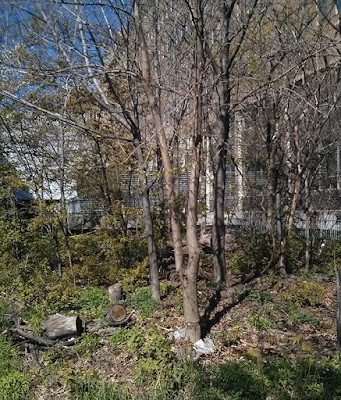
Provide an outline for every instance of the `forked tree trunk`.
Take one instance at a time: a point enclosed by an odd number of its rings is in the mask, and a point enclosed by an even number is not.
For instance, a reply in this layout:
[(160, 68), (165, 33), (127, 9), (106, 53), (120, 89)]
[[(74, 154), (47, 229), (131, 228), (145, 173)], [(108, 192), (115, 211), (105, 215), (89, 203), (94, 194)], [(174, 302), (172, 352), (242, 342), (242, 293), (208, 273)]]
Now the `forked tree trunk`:
[(197, 296), (197, 272), (199, 260), (199, 247), (196, 229), (199, 174), (199, 152), (197, 148), (197, 143), (194, 144), (193, 153), (193, 162), (192, 166), (189, 201), (188, 206), (190, 209), (188, 213), (187, 226), (189, 229), (187, 238), (189, 242), (189, 263), (187, 269), (184, 268), (183, 259), (183, 250), (180, 223), (178, 217), (172, 172), (172, 167), (166, 135), (161, 116), (161, 111), (152, 86), (152, 80), (149, 56), (139, 10), (138, 2), (136, 0), (134, 10), (135, 23), (139, 45), (140, 53), (140, 60), (142, 76), (142, 83), (151, 111), (155, 128), (158, 135), (159, 146), (163, 165), (166, 187), (166, 195), (170, 212), (170, 217), (176, 269), (181, 279), (183, 289), (184, 311), (187, 338), (194, 342), (200, 339), (200, 335), (199, 314)]

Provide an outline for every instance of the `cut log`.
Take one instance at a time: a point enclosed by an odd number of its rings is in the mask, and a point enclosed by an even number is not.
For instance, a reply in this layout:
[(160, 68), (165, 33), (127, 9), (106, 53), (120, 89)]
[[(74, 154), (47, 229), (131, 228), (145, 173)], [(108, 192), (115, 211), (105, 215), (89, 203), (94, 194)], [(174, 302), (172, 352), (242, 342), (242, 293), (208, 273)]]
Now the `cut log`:
[(116, 304), (111, 307), (106, 314), (106, 321), (107, 321), (109, 325), (114, 326), (121, 325), (127, 322), (128, 320), (126, 311), (124, 307)]
[(81, 335), (83, 331), (83, 327), (81, 319), (77, 316), (65, 316), (60, 314), (56, 314), (51, 316), (48, 320), (44, 322), (43, 327), (42, 326), (45, 336), (51, 339), (57, 339), (70, 336), (77, 336)]
[(121, 283), (115, 283), (108, 288), (109, 295), (109, 299), (111, 303), (116, 304), (122, 299), (123, 292), (123, 288)]

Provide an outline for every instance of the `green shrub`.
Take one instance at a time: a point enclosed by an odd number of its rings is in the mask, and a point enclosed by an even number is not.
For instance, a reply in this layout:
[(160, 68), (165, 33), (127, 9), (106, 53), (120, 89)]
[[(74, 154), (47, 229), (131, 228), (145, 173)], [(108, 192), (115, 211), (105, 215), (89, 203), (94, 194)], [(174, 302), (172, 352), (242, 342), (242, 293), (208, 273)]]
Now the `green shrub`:
[(289, 319), (295, 323), (299, 325), (304, 324), (308, 324), (316, 328), (322, 327), (321, 326), (321, 322), (315, 317), (311, 314), (302, 312), (296, 309), (291, 309), (289, 315)]
[(98, 287), (87, 287), (83, 289), (79, 288), (75, 289), (71, 280), (65, 276), (61, 281), (52, 287), (47, 297), (47, 303), (52, 312), (70, 311), (71, 310), (76, 311), (81, 314), (86, 318), (94, 318), (103, 316), (110, 304), (107, 292), (105, 289)]
[(233, 301), (236, 303), (238, 303), (246, 299), (254, 296), (254, 291), (249, 285), (245, 284), (239, 284), (234, 288), (233, 297)]
[(74, 286), (69, 276), (64, 275), (61, 280), (55, 283), (51, 288), (46, 298), (47, 304), (50, 309), (53, 313), (61, 312), (69, 310), (74, 309), (74, 305), (79, 297), (80, 293)]
[(325, 290), (323, 286), (316, 282), (306, 281), (302, 281), (290, 287), (287, 292), (282, 295), (283, 299), (289, 301), (293, 302), (296, 306), (315, 306), (322, 303), (325, 295)]
[(271, 247), (268, 235), (253, 232), (247, 233), (243, 232), (236, 236), (238, 239), (239, 249), (234, 253), (229, 261), (230, 268), (234, 274), (243, 274), (256, 273), (262, 271), (267, 265), (271, 257)]
[(41, 325), (45, 318), (46, 320), (46, 307), (43, 305), (29, 304), (23, 311), (22, 315), (29, 325), (35, 328), (36, 332), (37, 334), (41, 328)]
[[(91, 234), (83, 234), (70, 237), (70, 245), (74, 268), (74, 272), (77, 282), (94, 285), (106, 285), (116, 281), (120, 281), (125, 285), (147, 284), (148, 280), (148, 256), (147, 245), (145, 237), (135, 233), (115, 232), (110, 228), (106, 228), (102, 227)], [(108, 227), (117, 224), (112, 221), (113, 216), (107, 216), (106, 221)], [(65, 248), (63, 256), (67, 264), (67, 253)]]
[(259, 331), (263, 332), (268, 330), (269, 329), (274, 327), (274, 325), (272, 322), (260, 315), (256, 315), (249, 318), (249, 323)]
[(290, 238), (289, 243), (287, 254), (287, 260), (288, 270), (292, 271), (300, 268), (304, 266), (305, 260), (305, 249), (306, 245), (305, 242), (305, 238), (302, 236), (297, 228), (294, 228)]
[(174, 357), (171, 348), (169, 340), (162, 335), (156, 328), (152, 327), (145, 329), (141, 329), (141, 327), (135, 327), (131, 330), (127, 344), (127, 351), (133, 356), (137, 358), (137, 363), (136, 376), (140, 385), (150, 384), (154, 382), (162, 380), (163, 387), (168, 387), (171, 379)]
[(0, 299), (0, 331), (2, 331), (10, 326), (10, 322), (11, 318), (14, 313), (14, 312), (13, 308), (8, 300), (4, 299)]
[(81, 290), (80, 290), (78, 298), (77, 298), (72, 306), (82, 314), (88, 316), (86, 317), (94, 318), (103, 316), (105, 312), (108, 308), (110, 304), (107, 291), (103, 288), (97, 287), (87, 287)]

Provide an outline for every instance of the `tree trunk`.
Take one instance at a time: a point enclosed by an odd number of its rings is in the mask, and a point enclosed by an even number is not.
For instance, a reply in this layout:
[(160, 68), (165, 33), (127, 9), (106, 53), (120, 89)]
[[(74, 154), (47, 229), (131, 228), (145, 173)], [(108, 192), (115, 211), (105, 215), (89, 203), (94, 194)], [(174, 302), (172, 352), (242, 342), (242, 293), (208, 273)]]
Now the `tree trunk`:
[(229, 136), (230, 122), (229, 108), (230, 104), (230, 50), (230, 46), (229, 29), (232, 12), (236, 2), (232, 0), (231, 5), (223, 2), (220, 9), (222, 25), (221, 32), (223, 45), (220, 52), (220, 66), (215, 66), (215, 71), (218, 80), (217, 85), (218, 105), (215, 132), (216, 146), (214, 155), (214, 215), (212, 231), (213, 265), (216, 282), (228, 284), (227, 279), (225, 256), (225, 232), (224, 209), (224, 203), (226, 179), (226, 162), (227, 144)]
[(147, 175), (144, 167), (144, 163), (139, 132), (134, 132), (134, 146), (136, 151), (139, 170), (139, 181), (141, 192), (142, 206), (145, 225), (145, 230), (147, 237), (147, 241), (150, 269), (150, 281), (152, 298), (158, 302), (160, 301), (160, 290), (157, 251), (155, 239), (153, 223), (151, 213), (149, 190), (147, 182)]
[(123, 289), (122, 284), (118, 283), (115, 283), (108, 288), (109, 299), (111, 303), (116, 304), (122, 299), (122, 293)]
[(136, 1), (134, 9), (135, 25), (136, 27), (140, 53), (140, 60), (142, 76), (142, 84), (147, 97), (148, 103), (151, 109), (154, 125), (158, 136), (159, 144), (164, 171), (166, 187), (166, 195), (170, 212), (170, 217), (174, 247), (175, 265), (177, 270), (180, 275), (183, 267), (183, 251), (180, 224), (177, 213), (176, 201), (175, 197), (171, 163), (166, 135), (161, 116), (161, 112), (157, 102), (157, 100), (152, 87), (152, 81), (150, 64), (148, 51), (143, 30), (139, 9), (138, 1)]
[(109, 325), (113, 326), (117, 326), (123, 324), (127, 322), (127, 314), (125, 309), (123, 306), (115, 304), (108, 311), (105, 316), (105, 318)]
[(337, 353), (341, 353), (341, 290), (340, 286), (341, 278), (341, 271), (340, 266), (337, 266), (335, 260), (335, 254), (334, 257), (334, 261), (336, 273), (336, 282), (337, 302), (337, 310), (336, 314), (337, 330), (337, 343), (336, 345), (337, 349)]
[(195, 62), (195, 82), (193, 94), (194, 111), (193, 114), (193, 145), (189, 187), (187, 209), (187, 219), (186, 223), (187, 231), (187, 239), (189, 258), (187, 267), (182, 278), (183, 285), (184, 314), (186, 325), (186, 336), (191, 342), (195, 342), (201, 338), (200, 321), (197, 296), (197, 280), (200, 252), (197, 224), (198, 218), (198, 204), (199, 188), (200, 166), (200, 154), (202, 139), (202, 77), (204, 64), (203, 49), (203, 17), (202, 19), (200, 0), (194, 0), (192, 7), (193, 24), (196, 29)]

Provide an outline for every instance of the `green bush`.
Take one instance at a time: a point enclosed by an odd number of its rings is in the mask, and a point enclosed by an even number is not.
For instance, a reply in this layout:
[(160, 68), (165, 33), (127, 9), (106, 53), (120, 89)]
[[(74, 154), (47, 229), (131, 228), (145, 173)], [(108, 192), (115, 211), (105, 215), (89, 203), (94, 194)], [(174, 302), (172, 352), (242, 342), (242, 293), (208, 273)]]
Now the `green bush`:
[(283, 295), (283, 299), (289, 301), (293, 302), (296, 306), (311, 306), (313, 307), (317, 305), (322, 303), (325, 295), (325, 290), (323, 286), (316, 282), (308, 281), (302, 281), (290, 287)]
[(143, 330), (141, 327), (135, 327), (131, 330), (127, 344), (127, 351), (133, 356), (137, 358), (137, 363), (136, 376), (139, 383), (143, 385), (152, 383), (161, 379), (164, 387), (168, 387), (171, 379), (174, 357), (171, 348), (169, 340), (162, 335), (156, 328), (151, 327)]
[[(69, 237), (74, 272), (77, 282), (93, 285), (106, 285), (116, 281), (120, 281), (124, 284), (146, 284), (148, 281), (148, 255), (146, 239), (142, 235), (123, 232), (118, 233), (108, 228), (101, 228), (90, 234), (85, 234)], [(65, 248), (63, 256), (67, 264), (67, 253)], [(107, 221), (109, 227), (110, 225), (109, 220), (111, 216), (107, 216)]]
[(247, 233), (243, 232), (236, 236), (238, 240), (239, 248), (232, 256), (229, 262), (230, 267), (233, 273), (238, 274), (243, 274), (256, 273), (262, 271), (267, 265), (271, 257), (271, 247), (268, 235), (254, 232)]
[(110, 304), (107, 291), (103, 288), (97, 287), (87, 287), (79, 291), (79, 295), (75, 301), (73, 305), (74, 309), (79, 310), (80, 313), (89, 317), (94, 318), (103, 316), (105, 312), (108, 308)]
[(8, 300), (4, 299), (0, 299), (0, 331), (2, 331), (10, 326), (10, 322), (11, 318), (14, 313), (14, 312), (13, 308)]
[(297, 228), (294, 228), (290, 238), (289, 243), (287, 254), (287, 260), (288, 270), (292, 271), (299, 269), (304, 266), (305, 260), (305, 238), (302, 236)]

